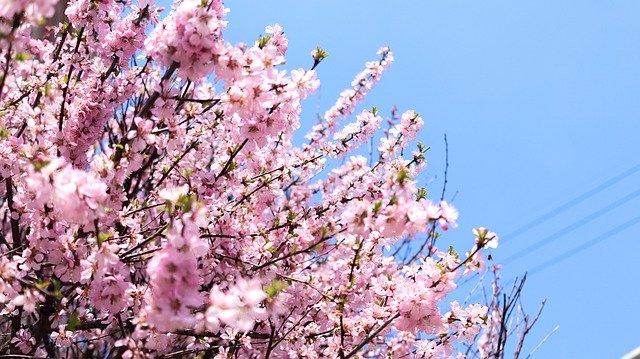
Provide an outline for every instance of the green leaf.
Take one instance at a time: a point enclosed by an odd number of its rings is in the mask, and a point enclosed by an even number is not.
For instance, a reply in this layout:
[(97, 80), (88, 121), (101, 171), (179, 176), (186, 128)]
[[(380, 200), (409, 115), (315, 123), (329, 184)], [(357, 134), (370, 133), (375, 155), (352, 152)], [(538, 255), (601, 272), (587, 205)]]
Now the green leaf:
[(406, 180), (408, 180), (412, 179), (411, 175), (410, 175), (408, 170), (404, 167), (403, 167), (398, 171), (397, 176), (397, 180), (398, 184), (402, 185), (404, 184)]
[(373, 215), (374, 213), (374, 215), (379, 213), (381, 209), (382, 205), (382, 201), (380, 200), (378, 200), (374, 202)]
[(312, 57), (314, 61), (314, 63), (311, 69), (313, 70), (323, 59), (329, 56), (329, 55), (325, 50), (318, 46), (315, 51), (312, 52)]
[(18, 61), (25, 61), (30, 59), (31, 57), (28, 53), (24, 53), (20, 52), (15, 55), (15, 59)]
[(271, 282), (265, 289), (265, 293), (267, 294), (269, 298), (272, 298), (276, 296), (280, 293), (290, 285), (288, 282), (276, 279)]
[(273, 37), (270, 35), (264, 35), (266, 36), (261, 36), (258, 40), (258, 46), (260, 49), (264, 48), (271, 39)]
[(100, 246), (106, 241), (107, 241), (112, 238), (112, 234), (108, 233), (99, 233), (97, 239), (98, 246)]
[(35, 158), (32, 162), (33, 167), (34, 165), (34, 169), (37, 173), (38, 172), (43, 168), (49, 164), (49, 161), (45, 160), (35, 160)]
[(44, 290), (49, 286), (50, 282), (45, 280), (46, 281), (41, 281), (34, 283), (34, 286), (39, 289), (42, 290)]
[(329, 55), (325, 50), (318, 46), (316, 49), (316, 52), (314, 58), (315, 59), (321, 60), (329, 56)]
[(324, 224), (321, 228), (320, 234), (321, 238), (327, 237), (326, 236), (328, 233), (328, 229)]
[(60, 280), (54, 278), (50, 281), (53, 285), (53, 295), (57, 298), (61, 298), (62, 296), (61, 287), (62, 289), (62, 284)]
[(66, 326), (66, 330), (71, 331), (75, 331), (78, 325), (82, 323), (79, 319), (79, 316), (77, 312), (74, 312), (69, 315), (68, 321)]
[(422, 187), (420, 188), (419, 188), (416, 194), (417, 200), (420, 200), (426, 198), (428, 194), (427, 190), (423, 187)]
[(186, 195), (181, 195), (176, 202), (176, 207), (182, 209), (183, 212), (190, 212), (193, 207), (195, 201), (195, 197), (185, 194)]
[(394, 205), (398, 203), (398, 196), (397, 198), (396, 194), (393, 194), (389, 201), (389, 205)]
[(457, 261), (459, 259), (459, 255), (455, 250), (453, 246), (450, 246), (448, 250), (448, 253), (456, 258)]

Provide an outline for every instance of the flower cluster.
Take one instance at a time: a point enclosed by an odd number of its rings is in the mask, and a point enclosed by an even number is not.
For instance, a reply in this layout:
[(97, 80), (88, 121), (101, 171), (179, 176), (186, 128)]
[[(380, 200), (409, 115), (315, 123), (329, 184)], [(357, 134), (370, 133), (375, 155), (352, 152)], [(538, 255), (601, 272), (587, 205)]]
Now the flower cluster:
[[(355, 76), (352, 82), (352, 88), (343, 91), (334, 105), (328, 110), (324, 114), (323, 120), (312, 128), (312, 132), (305, 136), (313, 144), (317, 146), (329, 137), (332, 132), (336, 130), (339, 118), (344, 118), (350, 116), (353, 112), (358, 104), (362, 102), (366, 95), (380, 79), (383, 73), (393, 62), (393, 56), (389, 48), (385, 47), (380, 49), (378, 53), (381, 57), (380, 61), (367, 62), (365, 70)], [(313, 54), (314, 60), (318, 55), (315, 49)]]
[[(410, 151), (424, 120), (412, 110), (386, 118), (376, 109), (357, 108), (394, 59), (389, 48), (381, 48), (378, 61), (370, 61), (306, 137), (308, 141), (299, 147), (294, 144), (302, 119), (301, 102), (320, 86), (315, 69), (328, 54), (320, 48), (314, 50), (310, 68), (284, 69), (288, 41), (281, 25), (270, 26), (252, 45), (228, 43), (224, 38), (226, 9), (219, 0), (179, 0), (161, 21), (154, 1), (70, 0), (65, 11), (70, 23), (50, 28), (51, 38), (31, 39), (35, 16), (50, 16), (54, 0), (2, 2), (0, 12), (0, 44), (0, 235), (0, 333), (8, 334), (0, 343), (0, 356), (61, 357), (209, 357), (213, 358), (426, 357), (452, 356), (475, 339), (489, 323), (494, 333), (495, 314), (479, 303), (463, 306), (452, 300), (462, 271), (474, 272), (484, 268), (483, 251), (497, 246), (497, 235), (481, 227), (475, 230), (465, 258), (452, 249), (439, 251), (442, 233), (457, 226), (458, 212), (448, 201), (429, 199), (420, 182), (426, 164), (424, 144)], [(368, 157), (357, 153), (361, 145), (376, 138)], [(483, 346), (496, 337), (485, 332)], [(386, 132), (379, 127), (386, 120), (391, 124)], [(333, 157), (343, 161), (327, 169)]]
[(256, 280), (250, 280), (240, 279), (226, 292), (221, 291), (216, 285), (212, 290), (210, 294), (210, 306), (206, 313), (208, 327), (213, 330), (219, 330), (220, 326), (224, 324), (243, 332), (247, 332), (251, 330), (257, 321), (266, 320), (269, 316), (262, 302), (268, 297), (261, 287), (261, 283)]
[(53, 16), (55, 11), (54, 7), (57, 2), (56, 0), (22, 0), (18, 1), (4, 1), (0, 6), (0, 18), (11, 19), (15, 16), (26, 16), (31, 21), (36, 22), (42, 17), (47, 18)]
[(198, 80), (213, 70), (214, 61), (224, 49), (224, 43), (222, 39), (222, 31), (226, 26), (226, 21), (222, 20), (226, 10), (220, 0), (214, 0), (210, 3), (197, 0), (185, 0), (180, 2), (167, 18), (162, 21), (149, 36), (146, 41), (147, 53), (162, 65), (169, 66), (176, 62), (179, 66), (179, 70), (187, 79)]
[(59, 220), (80, 225), (91, 225), (96, 218), (97, 220), (105, 209), (104, 205), (107, 195), (107, 186), (85, 171), (74, 169), (61, 158), (57, 158), (37, 171), (35, 167), (30, 167), (30, 176), (26, 178), (26, 188), (31, 192), (27, 194), (30, 198), (25, 200), (25, 205), (29, 206), (34, 211), (39, 211), (43, 209), (51, 211), (51, 216), (57, 214)]

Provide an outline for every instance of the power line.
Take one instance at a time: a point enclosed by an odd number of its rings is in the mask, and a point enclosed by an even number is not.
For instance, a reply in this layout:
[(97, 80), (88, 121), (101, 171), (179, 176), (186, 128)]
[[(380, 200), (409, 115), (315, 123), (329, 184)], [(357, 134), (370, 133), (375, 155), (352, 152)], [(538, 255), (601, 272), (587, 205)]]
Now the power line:
[(545, 246), (567, 234), (579, 228), (603, 215), (612, 210), (622, 205), (639, 196), (640, 196), (640, 189), (625, 196), (603, 208), (586, 216), (554, 233), (534, 243), (510, 256), (500, 263), (507, 264), (529, 253)]
[(514, 237), (518, 236), (527, 231), (547, 221), (551, 218), (556, 216), (572, 207), (577, 205), (589, 198), (597, 194), (619, 182), (637, 172), (640, 171), (640, 164), (638, 164), (633, 167), (615, 176), (586, 192), (571, 200), (523, 225), (515, 230), (501, 237), (508, 240)]
[(622, 231), (640, 222), (640, 216), (638, 216), (626, 222), (595, 238), (557, 256), (535, 267), (527, 273), (534, 274), (543, 270), (550, 266), (567, 259), (588, 248), (600, 242), (605, 240)]

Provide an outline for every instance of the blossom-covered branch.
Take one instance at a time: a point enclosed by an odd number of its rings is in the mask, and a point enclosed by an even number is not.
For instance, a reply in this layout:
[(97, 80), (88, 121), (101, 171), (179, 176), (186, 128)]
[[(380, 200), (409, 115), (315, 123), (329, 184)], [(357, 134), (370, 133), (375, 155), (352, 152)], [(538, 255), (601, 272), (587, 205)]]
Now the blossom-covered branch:
[[(505, 334), (494, 335), (501, 317), (495, 305), (461, 304), (451, 298), (461, 276), (484, 270), (483, 251), (497, 246), (497, 235), (480, 226), (464, 259), (452, 248), (442, 252), (436, 245), (442, 233), (457, 226), (458, 211), (447, 201), (429, 199), (425, 188), (418, 188), (418, 177), (426, 164), (426, 147), (421, 144), (405, 158), (425, 121), (412, 109), (392, 119), (369, 161), (354, 152), (377, 134), (384, 119), (377, 109), (357, 108), (394, 59), (390, 49), (384, 46), (307, 135), (308, 142), (298, 147), (293, 144), (303, 117), (301, 103), (320, 86), (315, 69), (328, 54), (319, 48), (312, 52), (312, 67), (288, 70), (284, 67), (288, 41), (281, 26), (273, 25), (252, 45), (228, 43), (224, 37), (227, 10), (220, 0), (178, 0), (161, 20), (161, 9), (151, 0), (69, 0), (65, 13), (69, 22), (46, 29), (50, 37), (32, 36), (43, 18), (52, 17), (57, 0), (8, 1), (0, 5), (0, 199), (0, 354), (13, 357), (176, 357), (200, 355), (205, 358), (432, 357), (453, 356), (467, 344), (476, 347), (480, 356)], [(403, 246), (418, 248), (416, 255), (404, 264), (392, 251)], [(327, 169), (330, 157), (344, 159), (342, 164)]]

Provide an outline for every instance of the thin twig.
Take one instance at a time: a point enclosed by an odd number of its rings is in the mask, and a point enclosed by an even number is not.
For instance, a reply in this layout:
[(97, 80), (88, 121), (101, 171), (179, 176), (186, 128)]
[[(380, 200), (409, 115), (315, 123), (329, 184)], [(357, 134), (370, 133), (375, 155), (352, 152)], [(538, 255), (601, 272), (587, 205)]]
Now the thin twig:
[(440, 201), (443, 201), (445, 196), (446, 189), (448, 181), (449, 156), (448, 143), (447, 136), (445, 132), (444, 136), (445, 148), (445, 160), (444, 181)]

